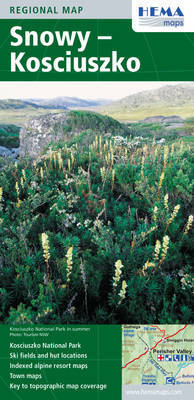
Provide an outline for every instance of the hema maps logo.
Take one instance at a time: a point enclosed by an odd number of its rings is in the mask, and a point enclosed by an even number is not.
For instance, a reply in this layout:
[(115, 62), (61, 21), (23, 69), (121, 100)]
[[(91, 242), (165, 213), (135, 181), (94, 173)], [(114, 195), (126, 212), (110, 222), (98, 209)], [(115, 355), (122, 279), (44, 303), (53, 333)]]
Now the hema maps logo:
[(194, 30), (193, 17), (194, 19), (194, 1), (188, 0), (132, 0), (132, 15), (133, 29), (138, 32), (193, 32)]
[(157, 6), (147, 7), (143, 6), (138, 8), (139, 14), (139, 24), (142, 25), (148, 25), (161, 27), (166, 26), (171, 27), (169, 26), (176, 27), (183, 26), (184, 24), (184, 15), (180, 7), (175, 8), (169, 7), (168, 8), (162, 7), (155, 7)]

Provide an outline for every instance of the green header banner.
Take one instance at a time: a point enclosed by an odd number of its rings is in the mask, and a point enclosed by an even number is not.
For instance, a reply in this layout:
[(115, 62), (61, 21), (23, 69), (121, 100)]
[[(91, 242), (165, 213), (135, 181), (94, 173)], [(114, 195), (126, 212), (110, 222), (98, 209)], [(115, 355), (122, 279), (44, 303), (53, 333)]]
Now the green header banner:
[(135, 81), (192, 81), (194, 77), (194, 54), (193, 50), (194, 38), (194, 33), (137, 33), (133, 31), (130, 20), (16, 20), (1, 20), (0, 26), (1, 46), (0, 72), (2, 81)]

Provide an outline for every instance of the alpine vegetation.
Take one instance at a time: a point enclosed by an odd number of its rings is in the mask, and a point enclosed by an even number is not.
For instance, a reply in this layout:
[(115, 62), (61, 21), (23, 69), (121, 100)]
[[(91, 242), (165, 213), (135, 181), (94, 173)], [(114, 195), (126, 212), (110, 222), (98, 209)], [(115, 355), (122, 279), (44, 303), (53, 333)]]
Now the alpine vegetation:
[(51, 144), (34, 161), (24, 158), (15, 163), (2, 160), (0, 179), (0, 317), (2, 322), (18, 324), (33, 323), (162, 323), (188, 323), (193, 321), (191, 300), (193, 293), (192, 256), (192, 227), (193, 221), (192, 198), (193, 183), (192, 162), (192, 140), (186, 138), (165, 140), (165, 144), (150, 137), (136, 138), (124, 133), (120, 136), (104, 134), (91, 130), (74, 135), (68, 141)]

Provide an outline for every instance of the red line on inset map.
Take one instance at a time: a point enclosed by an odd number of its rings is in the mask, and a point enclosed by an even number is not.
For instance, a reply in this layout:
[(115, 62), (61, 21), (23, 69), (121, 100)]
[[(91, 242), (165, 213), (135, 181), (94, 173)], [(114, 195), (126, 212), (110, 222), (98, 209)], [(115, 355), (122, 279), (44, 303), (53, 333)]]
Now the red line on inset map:
[(151, 327), (155, 327), (160, 330), (163, 334), (162, 338), (151, 348), (147, 350), (146, 351), (145, 353), (141, 354), (137, 357), (130, 361), (124, 366), (121, 368), (123, 369), (125, 368), (130, 364), (139, 359), (145, 355), (150, 351), (151, 351), (157, 347), (161, 342), (175, 336), (180, 332), (184, 330), (188, 325), (188, 324), (186, 325), (173, 334), (165, 337), (166, 332), (164, 331), (166, 330), (161, 330), (158, 326), (154, 326), (154, 325)]

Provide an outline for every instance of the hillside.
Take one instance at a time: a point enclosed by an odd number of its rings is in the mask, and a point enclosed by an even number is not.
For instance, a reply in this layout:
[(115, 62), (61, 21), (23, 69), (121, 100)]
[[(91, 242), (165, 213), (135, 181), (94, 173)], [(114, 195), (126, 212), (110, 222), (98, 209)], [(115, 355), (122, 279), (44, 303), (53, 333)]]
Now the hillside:
[(107, 103), (107, 100), (87, 100), (71, 97), (59, 97), (52, 99), (30, 99), (26, 100), (12, 99), (0, 100), (0, 124), (13, 124), (22, 127), (29, 119), (41, 116), (50, 113), (59, 113), (65, 110), (96, 107)]
[[(48, 108), (30, 102), (14, 99), (8, 99), (6, 100), (0, 100), (0, 124), (8, 124), (8, 125), (12, 124), (20, 127), (30, 118), (34, 118), (32, 117), (43, 115), (48, 113)], [(52, 113), (60, 112), (60, 110), (53, 109), (49, 109), (49, 112)]]
[(94, 100), (63, 96), (50, 99), (42, 99), (30, 98), (26, 100), (16, 100), (12, 99), (4, 100), (0, 100), (0, 124), (14, 124), (18, 126), (23, 126), (28, 119), (49, 113), (63, 112), (64, 110), (79, 109), (86, 109), (110, 116), (118, 120), (127, 122), (138, 121), (149, 117), (158, 115), (169, 116), (176, 115), (185, 119), (193, 117), (194, 113), (194, 84), (190, 83), (169, 85), (153, 90), (143, 91), (126, 97), (118, 101), (110, 102), (107, 100)]
[(36, 108), (34, 109), (40, 108), (37, 105), (29, 102), (30, 103), (21, 100), (15, 99), (6, 99), (4, 100), (0, 100), (0, 110), (17, 110), (21, 109)]
[(101, 112), (109, 115), (120, 120), (131, 121), (137, 121), (149, 116), (160, 115), (168, 116), (173, 115), (177, 115), (183, 118), (188, 118), (194, 116), (194, 84), (190, 83), (190, 84), (167, 85), (158, 89), (140, 92), (126, 97), (118, 101), (110, 103), (109, 105), (100, 108)]
[(94, 107), (107, 104), (110, 101), (106, 100), (98, 100), (100, 99), (92, 100), (88, 99), (88, 100), (75, 97), (69, 97), (61, 96), (51, 99), (29, 99), (26, 101), (31, 102), (36, 104), (36, 105), (44, 107), (54, 109), (52, 108), (59, 109), (66, 109), (77, 108)]

